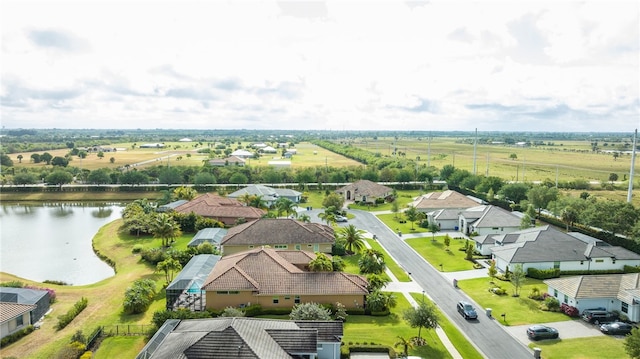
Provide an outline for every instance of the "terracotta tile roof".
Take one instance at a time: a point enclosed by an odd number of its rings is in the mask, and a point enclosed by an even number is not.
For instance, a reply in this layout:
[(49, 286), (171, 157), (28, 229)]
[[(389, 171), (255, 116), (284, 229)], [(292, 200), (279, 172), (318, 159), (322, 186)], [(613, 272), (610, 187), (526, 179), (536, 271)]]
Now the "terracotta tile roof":
[(371, 197), (384, 197), (391, 194), (394, 190), (392, 188), (367, 180), (360, 180), (335, 190), (335, 192), (341, 194), (347, 191), (353, 191), (354, 195), (360, 197), (364, 196)]
[(310, 244), (335, 243), (335, 238), (333, 227), (318, 223), (305, 223), (294, 219), (284, 218), (275, 219), (269, 218), (261, 218), (261, 219), (236, 226), (230, 229), (222, 240), (221, 245), (267, 245), (299, 243), (300, 244)]
[(248, 220), (252, 220), (262, 217), (266, 212), (257, 208), (244, 206), (242, 203), (234, 199), (223, 197), (210, 193), (206, 193), (190, 201), (175, 208), (175, 211), (188, 214), (192, 212), (205, 217), (214, 218), (244, 218)]
[(0, 322), (3, 323), (33, 310), (36, 308), (36, 305), (23, 304), (4, 302), (0, 302)]
[(270, 248), (260, 248), (223, 257), (215, 266), (205, 282), (203, 289), (211, 291), (226, 290), (255, 290), (260, 295), (289, 294), (309, 295), (368, 294), (365, 277), (339, 272), (307, 272), (302, 270), (282, 257), (279, 252)]
[(428, 210), (451, 208), (463, 209), (478, 206), (478, 202), (458, 192), (450, 190), (448, 190), (441, 192), (434, 192), (428, 193), (416, 198), (416, 199), (411, 205), (417, 209)]

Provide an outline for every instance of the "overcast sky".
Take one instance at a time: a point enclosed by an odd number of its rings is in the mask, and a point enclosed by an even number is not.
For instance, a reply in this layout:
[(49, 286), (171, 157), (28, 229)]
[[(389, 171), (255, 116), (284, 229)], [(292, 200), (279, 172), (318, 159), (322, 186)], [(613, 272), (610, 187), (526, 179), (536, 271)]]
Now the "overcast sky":
[(640, 126), (640, 6), (638, 1), (498, 1), (354, 1), (298, 2), (242, 1), (49, 1), (1, 0), (1, 125), (6, 128), (125, 128), (385, 130), (574, 131), (632, 131)]

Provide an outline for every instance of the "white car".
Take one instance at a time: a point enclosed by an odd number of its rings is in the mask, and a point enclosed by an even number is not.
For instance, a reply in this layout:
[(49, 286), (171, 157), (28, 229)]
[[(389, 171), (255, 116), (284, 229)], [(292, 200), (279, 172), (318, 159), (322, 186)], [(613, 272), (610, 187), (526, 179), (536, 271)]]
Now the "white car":
[(340, 215), (336, 215), (335, 218), (336, 222), (346, 222), (348, 221), (347, 217)]

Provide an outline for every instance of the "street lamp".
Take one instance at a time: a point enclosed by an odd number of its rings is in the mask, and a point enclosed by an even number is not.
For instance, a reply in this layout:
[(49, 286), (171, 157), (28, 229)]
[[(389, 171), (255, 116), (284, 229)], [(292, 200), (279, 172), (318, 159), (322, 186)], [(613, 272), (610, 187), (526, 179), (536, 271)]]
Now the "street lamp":
[(424, 300), (425, 292), (423, 289), (422, 294), (422, 302), (424, 305)]

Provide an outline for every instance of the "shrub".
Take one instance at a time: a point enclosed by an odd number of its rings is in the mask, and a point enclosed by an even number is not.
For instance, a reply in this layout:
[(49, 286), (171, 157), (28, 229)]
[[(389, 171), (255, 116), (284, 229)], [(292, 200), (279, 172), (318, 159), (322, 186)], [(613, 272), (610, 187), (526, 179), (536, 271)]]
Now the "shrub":
[(23, 283), (19, 281), (7, 281), (9, 282), (4, 282), (0, 283), (0, 287), (5, 287), (20, 288), (24, 287), (24, 283)]
[(253, 304), (244, 308), (245, 314), (248, 317), (254, 317), (260, 315), (262, 311), (262, 309), (261, 305), (257, 304)]
[(560, 306), (560, 311), (571, 317), (579, 317), (580, 315), (579, 310), (575, 307), (569, 305), (565, 303), (562, 303)]
[(58, 285), (62, 286), (66, 286), (71, 285), (68, 283), (63, 281), (57, 280), (44, 280), (43, 283), (50, 284)]
[(560, 310), (560, 304), (558, 300), (554, 297), (552, 296), (547, 296), (541, 306), (541, 310), (556, 312)]
[(536, 279), (544, 280), (545, 279), (556, 278), (560, 276), (560, 269), (558, 268), (553, 268), (540, 270), (535, 268), (528, 268), (527, 272), (527, 276)]
[(640, 267), (638, 266), (632, 266), (624, 265), (623, 269), (624, 273), (640, 273)]
[(87, 351), (78, 359), (91, 359), (93, 357), (93, 353), (91, 351)]
[(132, 253), (140, 253), (142, 251), (143, 247), (143, 245), (139, 244), (135, 244), (132, 248)]
[(489, 289), (489, 291), (497, 295), (498, 295), (502, 296), (507, 294), (507, 291), (504, 289), (500, 287), (493, 287)]
[(245, 312), (240, 309), (233, 307), (226, 307), (220, 315), (220, 317), (243, 317), (245, 316)]
[(540, 291), (539, 288), (535, 287), (530, 291), (530, 293), (528, 296), (528, 298), (533, 299), (538, 301), (542, 301), (544, 298), (543, 299), (543, 295)]
[(300, 303), (295, 305), (291, 311), (290, 316), (290, 320), (331, 320), (331, 311), (316, 303), (310, 302), (308, 303)]
[(133, 282), (132, 286), (125, 291), (124, 307), (125, 313), (134, 314), (142, 313), (147, 310), (156, 294), (156, 286), (155, 282), (149, 279), (140, 279)]
[(75, 303), (73, 307), (65, 314), (58, 317), (58, 322), (55, 326), (56, 330), (60, 330), (64, 328), (78, 315), (87, 307), (88, 303), (88, 298), (82, 297), (79, 301)]
[(348, 315), (345, 307), (342, 303), (338, 302), (336, 302), (333, 306), (333, 311), (335, 319), (335, 320), (345, 322)]
[(143, 260), (154, 266), (158, 263), (167, 259), (167, 255), (162, 249), (158, 248), (153, 248), (151, 249), (146, 249), (141, 251), (140, 253)]
[(0, 342), (0, 347), (4, 347), (10, 344), (15, 342), (21, 338), (29, 334), (34, 331), (34, 327), (30, 325), (10, 335), (3, 337)]

